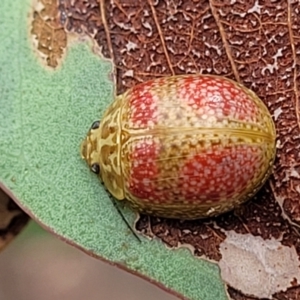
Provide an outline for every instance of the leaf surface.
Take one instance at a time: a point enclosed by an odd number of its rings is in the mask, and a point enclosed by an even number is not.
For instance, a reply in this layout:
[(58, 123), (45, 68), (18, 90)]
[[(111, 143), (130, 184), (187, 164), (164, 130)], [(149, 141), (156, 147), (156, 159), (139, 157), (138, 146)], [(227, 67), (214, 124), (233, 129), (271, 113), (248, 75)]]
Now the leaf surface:
[[(227, 297), (216, 265), (194, 258), (187, 249), (169, 250), (158, 240), (151, 241), (141, 237), (141, 242), (135, 239), (118, 214), (105, 190), (80, 158), (79, 146), (91, 123), (102, 115), (104, 109), (114, 98), (114, 83), (111, 79), (112, 67), (110, 60), (100, 58), (91, 51), (91, 43), (75, 43), (66, 50), (60, 67), (55, 70), (43, 67), (34, 50), (32, 37), (27, 26), (33, 21), (26, 18), (33, 14), (30, 1), (12, 1), (4, 0), (1, 5), (0, 14), (0, 31), (3, 41), (0, 46), (1, 84), (0, 95), (0, 175), (1, 185), (12, 198), (19, 203), (21, 207), (48, 230), (91, 255), (117, 265), (150, 280), (182, 297), (203, 300), (223, 300)], [(125, 207), (122, 212), (132, 225), (135, 215)], [(43, 40), (41, 47), (47, 45), (48, 39), (41, 33)], [(55, 61), (53, 55), (42, 54), (51, 57), (50, 62)], [(50, 24), (50, 35), (54, 25)]]

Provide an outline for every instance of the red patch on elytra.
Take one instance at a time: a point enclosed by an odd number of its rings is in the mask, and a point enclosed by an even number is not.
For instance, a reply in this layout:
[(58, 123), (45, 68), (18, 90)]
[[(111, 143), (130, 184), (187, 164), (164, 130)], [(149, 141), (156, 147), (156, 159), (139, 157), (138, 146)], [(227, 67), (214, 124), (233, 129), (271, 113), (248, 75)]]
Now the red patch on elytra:
[(146, 127), (151, 120), (151, 123), (156, 123), (156, 120), (154, 114), (157, 110), (157, 106), (151, 92), (152, 83), (151, 81), (135, 86), (130, 93), (129, 106), (130, 108), (129, 117), (133, 123), (138, 125), (136, 126), (140, 128)]
[[(204, 200), (200, 202), (213, 201), (218, 202), (222, 198), (229, 198), (235, 194), (239, 194), (243, 192), (249, 183), (254, 180), (255, 175), (259, 173), (260, 161), (262, 155), (257, 147), (248, 146), (247, 148), (233, 146), (231, 147), (221, 148), (217, 149), (217, 147), (209, 152), (205, 152), (201, 155), (197, 155), (187, 161), (183, 169), (184, 181), (183, 188), (186, 190), (182, 192), (186, 195), (186, 200), (195, 200), (197, 196), (202, 196)], [(197, 179), (197, 185), (192, 183)]]
[(249, 95), (237, 85), (229, 81), (222, 80), (216, 80), (215, 78), (207, 77), (198, 77), (200, 78), (191, 77), (184, 79), (178, 91), (182, 99), (195, 108), (195, 104), (199, 110), (199, 108), (203, 108), (205, 114), (209, 110), (213, 110), (217, 113), (222, 112), (223, 117), (225, 118), (229, 116), (246, 121), (254, 121), (258, 116), (258, 108)]
[(234, 195), (241, 194), (260, 172), (261, 160), (262, 156), (261, 149), (254, 146), (234, 146), (223, 148), (221, 145), (212, 147), (211, 151), (203, 151), (203, 153), (190, 158), (185, 162), (181, 163), (181, 170), (177, 173), (172, 174), (173, 179), (168, 181), (160, 171), (157, 161), (159, 154), (159, 145), (153, 144), (149, 144), (145, 141), (136, 146), (130, 157), (132, 164), (129, 178), (128, 179), (128, 192), (133, 196), (143, 200), (163, 202), (176, 202), (176, 199), (183, 198), (188, 201), (195, 203), (218, 202), (225, 199), (230, 200)]
[(157, 153), (157, 145), (153, 143), (149, 144), (145, 139), (145, 141), (138, 143), (133, 150), (130, 156), (130, 160), (132, 163), (130, 172), (130, 176), (128, 179), (128, 187), (130, 194), (136, 197), (143, 199), (149, 199), (150, 196), (153, 195), (153, 182), (158, 176), (158, 170), (156, 161)]

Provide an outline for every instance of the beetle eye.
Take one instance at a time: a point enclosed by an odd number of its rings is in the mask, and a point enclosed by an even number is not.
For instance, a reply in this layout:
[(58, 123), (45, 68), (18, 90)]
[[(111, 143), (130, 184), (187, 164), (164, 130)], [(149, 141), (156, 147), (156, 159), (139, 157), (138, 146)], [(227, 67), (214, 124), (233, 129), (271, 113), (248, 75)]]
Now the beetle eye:
[(100, 121), (98, 120), (96, 121), (94, 121), (91, 127), (91, 129), (98, 129), (100, 125)]
[(99, 174), (100, 172), (100, 168), (99, 164), (95, 163), (91, 165), (91, 171), (96, 174)]

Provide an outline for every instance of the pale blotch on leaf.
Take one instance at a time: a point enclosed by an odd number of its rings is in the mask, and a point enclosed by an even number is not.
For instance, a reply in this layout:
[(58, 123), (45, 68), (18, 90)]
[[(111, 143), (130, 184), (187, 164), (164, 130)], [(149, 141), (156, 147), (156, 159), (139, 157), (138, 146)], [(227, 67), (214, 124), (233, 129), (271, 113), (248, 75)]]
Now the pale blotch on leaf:
[(226, 232), (227, 237), (220, 246), (220, 250), (222, 257), (219, 263), (223, 280), (231, 286), (240, 291), (244, 294), (260, 298), (272, 298), (272, 295), (278, 292), (283, 291), (292, 286), (293, 281), (300, 282), (300, 272), (299, 267), (300, 263), (294, 246), (290, 247), (283, 246), (279, 241), (274, 239), (268, 240), (264, 240), (258, 236), (256, 237), (250, 234), (238, 234), (233, 231)]
[(46, 61), (47, 66), (54, 68), (58, 66), (59, 61), (64, 53), (67, 43), (67, 36), (65, 31), (59, 20), (59, 13), (57, 4), (57, 0), (40, 0), (34, 5), (33, 18), (31, 25), (31, 33), (33, 37), (34, 44), (38, 51), (39, 56)]

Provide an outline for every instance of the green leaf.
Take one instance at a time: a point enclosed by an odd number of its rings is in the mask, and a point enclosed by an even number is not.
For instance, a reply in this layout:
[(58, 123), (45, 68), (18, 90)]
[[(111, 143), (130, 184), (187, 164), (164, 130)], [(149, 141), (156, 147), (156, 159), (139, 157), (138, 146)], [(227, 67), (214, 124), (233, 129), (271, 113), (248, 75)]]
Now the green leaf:
[[(91, 50), (91, 46), (86, 43), (73, 45), (68, 51), (62, 67), (55, 71), (43, 68), (34, 53), (28, 26), (31, 2), (18, 0), (14, 1), (5, 0), (0, 3), (0, 32), (1, 36), (0, 53), (0, 178), (1, 184), (30, 215), (50, 231), (90, 254), (129, 270), (158, 283), (166, 288), (189, 299), (212, 300), (220, 300), (227, 299), (217, 265), (195, 258), (187, 249), (169, 250), (160, 241), (141, 238), (141, 243), (133, 236), (120, 217), (107, 194), (97, 178), (89, 171), (87, 165), (80, 159), (79, 146), (92, 122), (100, 118), (105, 108), (113, 99), (114, 90), (113, 83), (109, 78), (112, 72), (112, 66), (110, 62), (96, 56)], [(135, 214), (125, 207), (124, 214), (131, 224), (134, 222)]]

